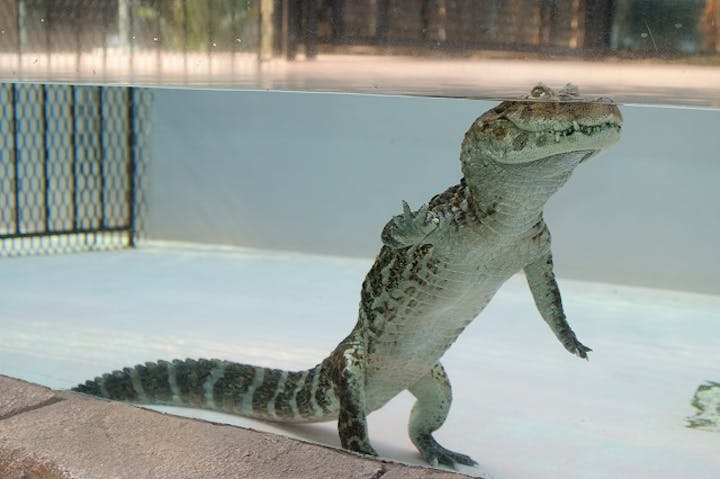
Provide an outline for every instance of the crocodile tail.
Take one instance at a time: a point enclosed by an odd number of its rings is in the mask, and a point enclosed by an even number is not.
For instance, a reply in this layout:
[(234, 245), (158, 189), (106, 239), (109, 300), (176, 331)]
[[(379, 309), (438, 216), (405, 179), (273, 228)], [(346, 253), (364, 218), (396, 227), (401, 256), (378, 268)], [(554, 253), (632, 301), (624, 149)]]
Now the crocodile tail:
[(322, 364), (308, 370), (295, 372), (261, 367), (215, 359), (181, 360), (149, 362), (108, 373), (72, 388), (73, 391), (108, 399), (142, 404), (165, 405), (199, 408), (267, 420), (285, 422), (313, 422), (335, 419), (337, 415), (337, 401), (326, 370)]

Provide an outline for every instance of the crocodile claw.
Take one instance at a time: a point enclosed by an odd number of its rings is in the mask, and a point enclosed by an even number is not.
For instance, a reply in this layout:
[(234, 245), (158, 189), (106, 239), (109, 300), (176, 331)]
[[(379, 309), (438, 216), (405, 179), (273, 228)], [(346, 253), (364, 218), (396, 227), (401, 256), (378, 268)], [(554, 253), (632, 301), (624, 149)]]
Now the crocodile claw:
[(426, 202), (414, 213), (406, 201), (402, 201), (402, 206), (403, 212), (399, 215), (393, 217), (383, 230), (382, 235), (383, 243), (389, 246), (397, 248), (402, 248), (421, 244), (424, 239), (433, 231), (437, 228), (440, 222), (438, 218), (433, 214), (429, 212), (429, 206)]
[(592, 351), (592, 349), (580, 343), (576, 338), (574, 344), (567, 348), (570, 352), (583, 359), (590, 360), (587, 353)]
[(439, 444), (433, 439), (431, 437), (427, 444), (424, 444), (421, 450), (421, 453), (424, 459), (431, 465), (436, 467), (440, 465), (453, 469), (457, 469), (457, 465), (475, 466), (479, 464), (469, 456), (449, 450)]

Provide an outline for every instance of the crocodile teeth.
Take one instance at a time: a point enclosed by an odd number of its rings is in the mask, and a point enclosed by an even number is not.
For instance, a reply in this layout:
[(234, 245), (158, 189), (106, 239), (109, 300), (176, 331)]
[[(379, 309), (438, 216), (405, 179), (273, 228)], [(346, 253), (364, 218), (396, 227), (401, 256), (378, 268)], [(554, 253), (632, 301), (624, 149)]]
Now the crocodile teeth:
[(579, 133), (589, 136), (591, 136), (606, 129), (612, 128), (618, 131), (620, 130), (620, 126), (609, 123), (606, 123), (601, 125), (587, 126), (579, 124), (577, 121), (573, 121), (569, 127), (563, 130), (548, 130), (536, 132), (529, 132), (538, 138), (554, 138), (555, 142), (559, 143), (563, 137), (567, 137)]

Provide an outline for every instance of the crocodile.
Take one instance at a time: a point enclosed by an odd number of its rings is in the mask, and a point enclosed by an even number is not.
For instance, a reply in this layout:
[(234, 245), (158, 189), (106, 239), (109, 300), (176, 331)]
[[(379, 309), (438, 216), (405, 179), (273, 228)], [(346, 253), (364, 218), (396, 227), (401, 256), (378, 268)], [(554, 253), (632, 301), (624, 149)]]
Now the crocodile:
[(342, 448), (363, 454), (377, 455), (368, 437), (367, 415), (406, 389), (415, 397), (408, 428), (410, 438), (428, 464), (452, 467), (477, 464), (470, 456), (449, 450), (438, 443), (432, 434), (444, 424), (452, 401), (451, 385), (440, 359), (468, 324), (480, 313), (507, 278), (523, 270), (538, 311), (565, 349), (583, 359), (592, 350), (581, 343), (567, 322), (553, 268), (550, 233), (543, 219), (543, 208), (548, 198), (568, 180), (575, 167), (619, 141), (623, 116), (612, 100), (581, 98), (576, 87), (570, 84), (557, 91), (538, 83), (526, 96), (499, 104), (476, 119), (463, 138), (460, 157), (463, 179), (414, 211), (403, 201), (401, 213), (390, 219), (381, 232), (382, 248), (362, 284), (358, 321), (347, 337), (321, 362), (308, 370), (290, 371), (254, 366), (221, 359), (192, 359), (150, 362), (108, 373), (73, 388), (76, 392), (133, 403), (196, 407), (270, 421), (301, 423), (336, 420)]
[(696, 412), (692, 417), (687, 417), (687, 427), (695, 429), (713, 432), (720, 432), (720, 382), (712, 381), (707, 382), (699, 385), (690, 404), (695, 408)]

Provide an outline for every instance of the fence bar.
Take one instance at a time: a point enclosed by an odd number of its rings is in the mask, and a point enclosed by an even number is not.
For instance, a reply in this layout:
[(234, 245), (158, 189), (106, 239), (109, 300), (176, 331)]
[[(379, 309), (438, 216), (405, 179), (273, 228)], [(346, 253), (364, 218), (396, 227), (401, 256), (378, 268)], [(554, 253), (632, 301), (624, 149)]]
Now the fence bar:
[(183, 28), (183, 38), (182, 43), (183, 47), (183, 71), (184, 79), (187, 80), (188, 74), (188, 30), (189, 26), (188, 19), (188, 15), (187, 0), (182, 0), (182, 14), (183, 18), (182, 22)]
[(136, 181), (137, 169), (136, 160), (137, 162), (137, 139), (135, 127), (135, 118), (136, 114), (135, 101), (135, 88), (128, 88), (127, 93), (127, 119), (128, 125), (127, 140), (127, 167), (128, 189), (127, 193), (128, 215), (127, 225), (129, 230), (129, 247), (135, 247), (135, 240), (137, 232), (135, 205), (137, 201)]
[(14, 173), (14, 194), (15, 230), (17, 234), (21, 234), (20, 190), (21, 186), (20, 181), (19, 161), (18, 148), (18, 140), (19, 136), (18, 131), (17, 100), (17, 85), (13, 83), (11, 90), (12, 113), (13, 135), (13, 146), (12, 153)]
[(24, 14), (20, 10), (25, 8), (24, 3), (20, 0), (16, 0), (16, 20), (17, 52), (17, 74), (18, 78), (22, 78), (23, 62), (23, 34), (22, 34), (24, 26), (23, 25), (23, 18)]
[(43, 195), (44, 223), (45, 231), (50, 231), (50, 205), (49, 190), (50, 180), (49, 169), (50, 149), (48, 138), (48, 115), (47, 86), (43, 84), (41, 87), (42, 97), (41, 119), (42, 139), (42, 147), (44, 154), (42, 171), (43, 173)]
[(99, 178), (99, 188), (100, 192), (99, 199), (99, 204), (100, 216), (99, 223), (101, 228), (104, 229), (106, 225), (105, 192), (106, 187), (105, 176), (106, 144), (105, 146), (105, 118), (103, 114), (104, 103), (103, 100), (103, 88), (97, 87), (97, 98), (98, 128), (97, 134), (98, 142), (98, 151), (96, 155), (96, 160), (98, 164)]
[(44, 0), (45, 19), (45, 40), (46, 62), (46, 71), (49, 76), (51, 73), (51, 61), (52, 55), (51, 28), (51, 21), (50, 19), (51, 15), (50, 0)]
[(58, 230), (53, 231), (51, 236), (41, 231), (18, 234), (0, 234), (0, 240), (44, 237), (53, 236), (85, 235), (89, 234), (108, 233), (117, 233), (128, 232), (128, 229), (124, 225), (117, 227), (110, 227), (101, 229), (97, 228), (84, 228), (80, 229)]
[(73, 229), (78, 229), (78, 190), (77, 186), (78, 170), (78, 155), (77, 151), (78, 147), (77, 116), (77, 86), (71, 86), (71, 103), (70, 107), (71, 139), (71, 147), (72, 151), (71, 162), (72, 180), (71, 184), (72, 200), (72, 219)]

